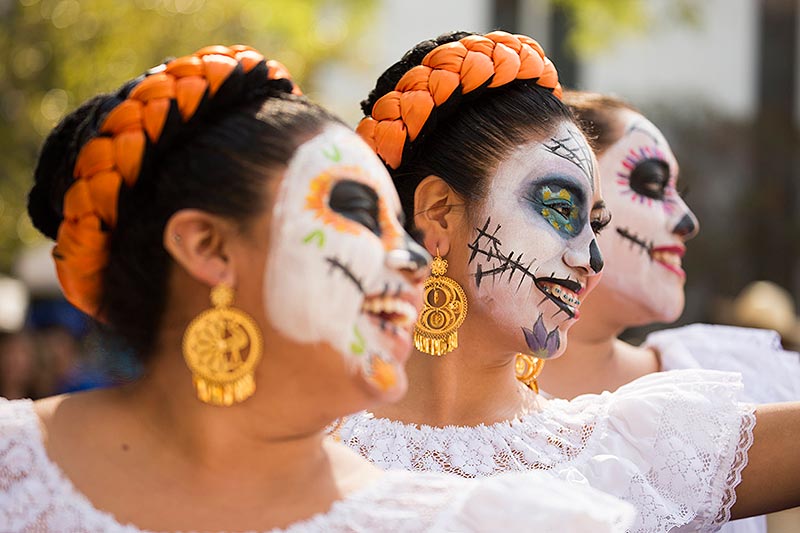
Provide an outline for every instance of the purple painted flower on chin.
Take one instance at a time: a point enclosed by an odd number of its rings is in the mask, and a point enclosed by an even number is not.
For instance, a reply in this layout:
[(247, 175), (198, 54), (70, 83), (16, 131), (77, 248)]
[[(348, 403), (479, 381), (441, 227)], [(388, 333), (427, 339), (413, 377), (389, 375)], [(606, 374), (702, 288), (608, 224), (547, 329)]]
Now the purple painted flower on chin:
[(522, 328), (527, 344), (531, 351), (533, 356), (542, 359), (550, 358), (553, 354), (557, 353), (560, 347), (560, 336), (557, 328), (548, 333), (543, 321), (543, 317), (541, 314), (533, 327), (533, 330), (526, 328)]

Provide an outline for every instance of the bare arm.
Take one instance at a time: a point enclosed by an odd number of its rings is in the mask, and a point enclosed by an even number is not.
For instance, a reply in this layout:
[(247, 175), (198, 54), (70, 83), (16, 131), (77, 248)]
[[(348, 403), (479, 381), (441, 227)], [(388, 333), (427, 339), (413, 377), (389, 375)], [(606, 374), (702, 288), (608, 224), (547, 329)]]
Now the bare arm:
[(775, 404), (761, 405), (756, 410), (756, 425), (754, 429), (754, 443), (749, 452), (748, 463), (742, 474), (742, 481), (736, 489), (737, 499), (732, 509), (732, 519), (754, 516), (793, 507), (800, 506), (800, 401)]

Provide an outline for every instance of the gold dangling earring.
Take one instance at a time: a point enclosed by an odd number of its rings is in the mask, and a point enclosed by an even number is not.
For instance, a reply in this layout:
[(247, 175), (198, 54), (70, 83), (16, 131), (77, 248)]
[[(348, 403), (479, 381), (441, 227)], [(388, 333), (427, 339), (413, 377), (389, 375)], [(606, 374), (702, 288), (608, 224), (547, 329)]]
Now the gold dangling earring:
[(442, 259), (437, 248), (436, 256), (431, 264), (431, 275), (424, 283), (424, 305), (415, 325), (414, 340), (415, 346), (419, 351), (433, 355), (440, 356), (450, 352), (458, 347), (458, 329), (464, 322), (467, 312), (467, 298), (461, 286), (455, 281), (445, 275), (448, 264), (446, 260)]
[(516, 355), (515, 368), (516, 378), (532, 390), (538, 394), (539, 390), (537, 379), (540, 374), (545, 364), (545, 359), (538, 358), (525, 354), (519, 353)]
[(226, 406), (241, 402), (253, 395), (256, 389), (254, 371), (262, 356), (262, 338), (258, 326), (252, 318), (241, 310), (233, 307), (234, 290), (223, 283), (212, 289), (210, 297), (213, 308), (200, 313), (189, 325), (184, 334), (182, 348), (184, 359), (192, 373), (194, 386), (199, 399), (208, 404)]

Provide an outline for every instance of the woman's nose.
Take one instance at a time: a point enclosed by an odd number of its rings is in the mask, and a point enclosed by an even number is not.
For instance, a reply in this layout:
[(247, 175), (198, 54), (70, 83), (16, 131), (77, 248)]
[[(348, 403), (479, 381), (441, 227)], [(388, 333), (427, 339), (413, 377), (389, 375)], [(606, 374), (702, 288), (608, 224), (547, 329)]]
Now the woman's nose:
[(678, 222), (672, 230), (673, 233), (679, 236), (684, 240), (688, 240), (696, 236), (698, 229), (698, 223), (691, 213), (686, 213)]
[(401, 270), (410, 275), (414, 281), (421, 281), (426, 275), (431, 258), (427, 251), (409, 237), (405, 237), (404, 241), (405, 247), (391, 250), (387, 253), (386, 262), (389, 267), (397, 270)]

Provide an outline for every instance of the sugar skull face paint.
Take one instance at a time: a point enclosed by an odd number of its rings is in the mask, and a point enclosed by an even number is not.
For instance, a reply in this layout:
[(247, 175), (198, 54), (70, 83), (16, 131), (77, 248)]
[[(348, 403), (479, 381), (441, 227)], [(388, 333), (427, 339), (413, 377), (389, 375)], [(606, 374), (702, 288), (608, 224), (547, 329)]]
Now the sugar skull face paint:
[(698, 221), (676, 191), (678, 164), (663, 134), (650, 122), (638, 113), (628, 110), (621, 110), (617, 117), (624, 129), (624, 135), (598, 157), (607, 203), (614, 216), (611, 229), (600, 236), (598, 240), (606, 258), (606, 269), (601, 286), (603, 294), (613, 293), (617, 301), (626, 300), (635, 305), (644, 323), (659, 321), (668, 322), (677, 319), (683, 309), (684, 301), (683, 285), (686, 277), (680, 263), (685, 251), (684, 242), (694, 236), (698, 229)]
[(402, 229), (399, 199), (385, 168), (359, 137), (345, 127), (333, 125), (299, 147), (288, 166), (275, 202), (270, 251), (265, 277), (265, 305), (269, 319), (280, 332), (292, 340), (306, 344), (327, 343), (347, 358), (379, 393), (393, 394), (398, 387), (404, 388), (403, 366), (411, 347), (411, 336), (421, 295), (421, 286), (409, 280), (409, 272), (420, 278), (430, 258)]
[(501, 331), (513, 350), (543, 358), (554, 358), (564, 350), (566, 332), (579, 316), (581, 302), (604, 265), (593, 231), (606, 223), (609, 216), (601, 198), (594, 157), (585, 139), (575, 126), (565, 121), (551, 138), (523, 145), (498, 167), (487, 197), (473, 217), (478, 221), (469, 244), (468, 268), (473, 282), (471, 309)]

